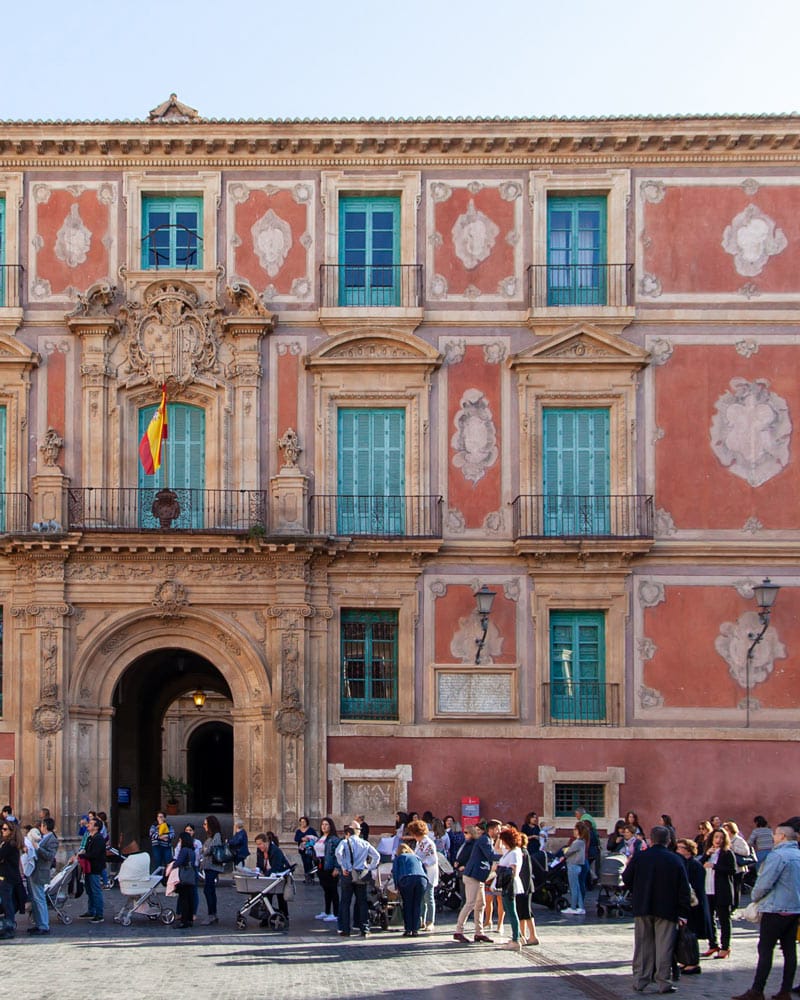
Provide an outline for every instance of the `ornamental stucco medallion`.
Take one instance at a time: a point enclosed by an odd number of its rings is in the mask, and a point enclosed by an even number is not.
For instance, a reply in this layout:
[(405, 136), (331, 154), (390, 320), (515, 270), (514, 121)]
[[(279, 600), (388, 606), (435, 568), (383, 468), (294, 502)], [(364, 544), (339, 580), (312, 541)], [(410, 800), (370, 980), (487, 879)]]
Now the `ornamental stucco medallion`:
[[(450, 651), (455, 663), (474, 664), (477, 645), (477, 641), (482, 634), (482, 628), (477, 610), (468, 615), (460, 618), (457, 627), (450, 644)], [(487, 628), (486, 639), (480, 657), (480, 664), (494, 664), (494, 657), (502, 655), (503, 639), (495, 625), (490, 621)]]
[(735, 217), (724, 231), (722, 242), (723, 249), (734, 258), (734, 266), (739, 274), (745, 276), (755, 276), (761, 273), (770, 257), (780, 253), (789, 245), (786, 236), (773, 220), (754, 205), (750, 205)]
[(86, 261), (90, 249), (92, 235), (90, 230), (84, 224), (79, 213), (79, 207), (77, 203), (73, 203), (67, 216), (57, 233), (55, 245), (55, 256), (70, 268), (74, 268), (82, 264)]
[(453, 226), (451, 233), (456, 255), (467, 269), (473, 269), (489, 257), (500, 231), (498, 226), (486, 215), (476, 209), (474, 201), (470, 199), (466, 213), (460, 215)]
[(281, 269), (292, 246), (291, 226), (270, 208), (251, 228), (254, 250), (261, 266), (270, 277), (275, 277)]
[[(736, 622), (725, 622), (721, 624), (719, 634), (715, 640), (715, 648), (721, 657), (727, 662), (730, 674), (740, 687), (747, 689), (747, 652), (762, 626), (758, 613), (753, 611), (748, 611), (739, 616)], [(755, 646), (750, 663), (750, 687), (766, 680), (773, 671), (776, 660), (786, 658), (786, 648), (780, 640), (774, 627), (768, 626), (761, 642)]]
[(472, 388), (465, 391), (461, 398), (460, 407), (454, 418), (455, 432), (451, 439), (451, 445), (455, 453), (452, 461), (455, 467), (461, 469), (464, 478), (475, 484), (484, 476), (489, 468), (496, 463), (498, 456), (496, 429), (488, 402), (482, 392), (478, 389)]
[(753, 487), (761, 486), (782, 471), (788, 464), (792, 425), (786, 400), (769, 391), (769, 380), (763, 378), (749, 381), (740, 377), (730, 381), (730, 391), (719, 398), (711, 425), (711, 448), (721, 464), (735, 475), (746, 480)]

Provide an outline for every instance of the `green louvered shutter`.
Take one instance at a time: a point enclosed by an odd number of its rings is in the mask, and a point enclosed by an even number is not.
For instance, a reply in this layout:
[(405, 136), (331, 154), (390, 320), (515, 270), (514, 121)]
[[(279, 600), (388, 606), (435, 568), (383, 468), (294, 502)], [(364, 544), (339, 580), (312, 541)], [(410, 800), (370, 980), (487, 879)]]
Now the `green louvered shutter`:
[(337, 531), (341, 534), (361, 534), (374, 535), (403, 534), (405, 526), (405, 498), (404, 494), (405, 448), (404, 435), (405, 411), (401, 409), (359, 409), (341, 408), (338, 414), (338, 434)]
[[(146, 528), (155, 528), (159, 526), (151, 511), (152, 502), (158, 490), (166, 486), (176, 492), (181, 506), (181, 516), (171, 524), (173, 529), (204, 528), (205, 478), (205, 411), (201, 408), (185, 404), (167, 404), (168, 437), (165, 443), (161, 467), (155, 475), (147, 476), (139, 463), (140, 525)], [(140, 439), (157, 408), (149, 405), (139, 411), (139, 435)]]
[(549, 197), (548, 202), (548, 305), (605, 305), (606, 299), (606, 199), (601, 197)]
[(543, 501), (545, 534), (559, 536), (591, 536), (608, 534), (610, 530), (610, 512), (609, 479), (610, 475), (609, 438), (610, 415), (606, 408), (571, 409), (551, 408), (543, 410)]
[(144, 196), (142, 200), (142, 246), (141, 265), (144, 270), (185, 268), (198, 269), (203, 267), (202, 239), (203, 201), (201, 197)]
[(605, 673), (605, 620), (602, 612), (590, 611), (550, 611), (550, 715), (552, 719), (564, 721), (603, 721), (606, 716)]
[(6, 471), (7, 439), (7, 410), (5, 406), (0, 406), (0, 533), (7, 531), (7, 519), (8, 515), (7, 502)]
[(344, 306), (369, 306), (386, 307), (400, 305), (400, 284), (399, 275), (400, 251), (400, 199), (395, 197), (342, 197), (339, 202), (339, 305)]

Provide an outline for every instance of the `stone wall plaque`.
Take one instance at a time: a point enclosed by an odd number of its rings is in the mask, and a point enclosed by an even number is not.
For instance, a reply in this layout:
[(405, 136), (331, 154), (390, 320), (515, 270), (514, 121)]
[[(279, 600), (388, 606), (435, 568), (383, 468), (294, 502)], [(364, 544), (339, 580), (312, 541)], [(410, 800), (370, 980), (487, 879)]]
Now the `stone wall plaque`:
[(496, 715), (509, 716), (515, 714), (514, 683), (513, 673), (495, 671), (477, 672), (463, 672), (439, 671), (436, 675), (436, 715)]

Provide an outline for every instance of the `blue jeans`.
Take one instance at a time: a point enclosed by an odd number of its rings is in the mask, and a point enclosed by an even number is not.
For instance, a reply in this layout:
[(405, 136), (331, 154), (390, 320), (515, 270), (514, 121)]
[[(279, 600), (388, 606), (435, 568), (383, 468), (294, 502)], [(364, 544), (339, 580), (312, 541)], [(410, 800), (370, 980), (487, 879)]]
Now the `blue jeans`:
[(434, 924), (435, 920), (435, 906), (434, 887), (429, 883), (423, 894), (421, 912), (421, 922), (423, 926), (429, 924)]
[(151, 846), (151, 854), (153, 870), (159, 867), (165, 868), (173, 860), (172, 851), (169, 845), (154, 843)]
[(42, 930), (49, 930), (49, 918), (47, 901), (45, 893), (44, 885), (40, 884), (29, 878), (29, 884), (33, 916), (36, 927)]
[(398, 887), (401, 895), (404, 921), (404, 928), (406, 932), (415, 932), (419, 930), (422, 901), (424, 892), (428, 885), (426, 877), (421, 875), (406, 875), (401, 878)]
[(204, 893), (209, 917), (217, 915), (217, 900), (216, 889), (219, 873), (215, 870), (207, 868), (203, 870), (204, 878)]
[(87, 896), (87, 911), (94, 916), (104, 917), (104, 904), (101, 886), (101, 876), (98, 874), (89, 874), (85, 876)]
[(567, 864), (567, 872), (570, 890), (571, 908), (575, 909), (579, 909), (583, 908), (583, 894), (581, 890), (581, 867), (577, 865)]

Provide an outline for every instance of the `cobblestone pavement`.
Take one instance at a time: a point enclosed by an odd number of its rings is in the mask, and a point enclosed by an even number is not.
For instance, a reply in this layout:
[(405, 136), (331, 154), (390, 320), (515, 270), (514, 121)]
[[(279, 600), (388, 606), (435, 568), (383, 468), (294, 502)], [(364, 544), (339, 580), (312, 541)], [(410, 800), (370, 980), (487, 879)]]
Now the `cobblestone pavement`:
[[(540, 997), (549, 1000), (614, 1000), (631, 996), (632, 918), (597, 918), (590, 895), (587, 917), (565, 917), (537, 907), (535, 913), (541, 946), (525, 948), (522, 954), (500, 950), (492, 945), (459, 945), (451, 940), (456, 915), (447, 912), (438, 918), (436, 931), (413, 940), (403, 938), (398, 930), (372, 934), (369, 939), (337, 937), (335, 924), (314, 920), (322, 902), (319, 887), (299, 884), (297, 899), (290, 905), (291, 925), (287, 933), (266, 932), (252, 919), (245, 930), (235, 929), (235, 913), (245, 898), (223, 883), (219, 891), (219, 925), (202, 927), (206, 907), (201, 894), (199, 923), (184, 932), (135, 914), (129, 928), (112, 921), (123, 900), (116, 889), (104, 894), (107, 921), (99, 926), (77, 919), (67, 927), (54, 920), (50, 937), (27, 936), (27, 918), (21, 918), (16, 938), (0, 944), (0, 981), (6, 993), (62, 1000), (140, 998), (157, 990), (159, 994), (201, 992), (205, 1000), (238, 1000), (271, 994), (283, 1000), (363, 1000), (376, 996), (407, 1000), (435, 994), (437, 1000)], [(727, 998), (750, 986), (756, 955), (757, 928), (735, 920), (732, 956), (726, 961), (703, 960), (703, 974), (678, 982), (679, 994), (693, 1000)], [(782, 958), (779, 951), (767, 994), (777, 992)], [(84, 910), (84, 898), (71, 903), (70, 911), (75, 917)]]

